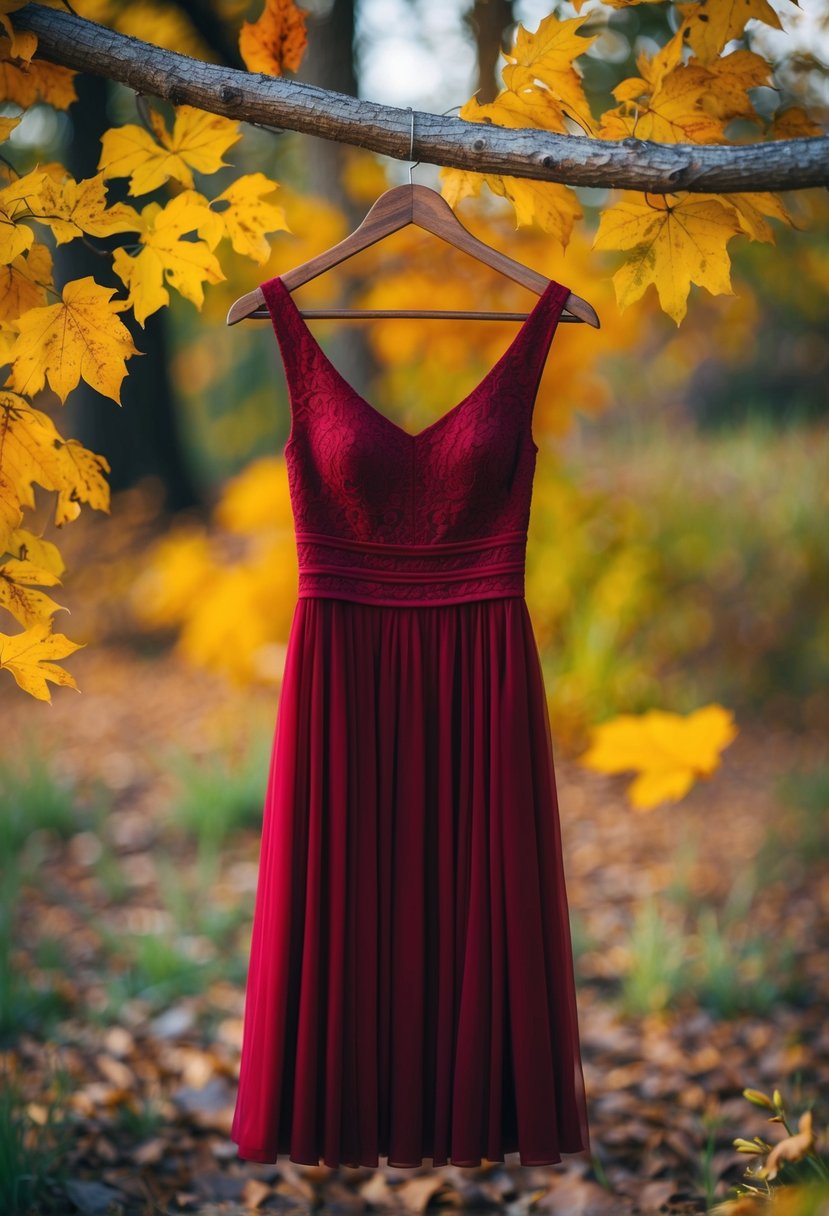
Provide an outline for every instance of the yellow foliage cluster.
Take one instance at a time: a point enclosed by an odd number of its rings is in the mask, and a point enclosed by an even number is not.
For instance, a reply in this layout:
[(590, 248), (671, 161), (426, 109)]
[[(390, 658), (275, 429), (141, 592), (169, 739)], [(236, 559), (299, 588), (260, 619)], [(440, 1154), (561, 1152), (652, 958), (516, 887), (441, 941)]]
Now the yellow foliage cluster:
[[(582, 24), (596, 22), (597, 13), (563, 20), (551, 13), (532, 34), (520, 25), (502, 71), (504, 87), (493, 102), (483, 105), (473, 97), (458, 112), (466, 121), (567, 133), (578, 129), (598, 139), (618, 140), (630, 137), (667, 143), (728, 143), (727, 125), (737, 118), (752, 123), (766, 139), (822, 133), (801, 110), (781, 108), (764, 127), (748, 92), (758, 86), (773, 86), (772, 65), (761, 56), (743, 46), (723, 56), (725, 46), (745, 36), (745, 24), (753, 18), (779, 28), (779, 17), (765, 0), (747, 0), (739, 4), (698, 0), (678, 6), (683, 18), (674, 36), (653, 55), (639, 54), (638, 75), (621, 81), (613, 91), (618, 104), (594, 120), (574, 63), (596, 39), (581, 32)], [(618, 301), (623, 308), (639, 299), (653, 283), (662, 308), (678, 325), (685, 316), (690, 284), (698, 284), (713, 294), (732, 293), (727, 245), (733, 236), (743, 235), (754, 241), (774, 242), (770, 219), (793, 223), (780, 195), (769, 193), (735, 195), (677, 193), (657, 196), (624, 191), (604, 209), (593, 247), (627, 255), (613, 278)], [(537, 224), (564, 248), (581, 213), (575, 192), (561, 184), (446, 168), (442, 172), (444, 197), (454, 206), (465, 197), (479, 194), (482, 185), (513, 203), (517, 226)], [(636, 0), (606, 0), (616, 9)]]
[[(188, 661), (224, 674), (236, 684), (271, 683), (281, 676), (284, 647), (296, 599), (297, 583), (296, 557), (285, 459), (274, 457), (257, 460), (228, 483), (216, 508), (211, 530), (190, 526), (174, 529), (148, 553), (146, 565), (133, 586), (131, 601), (136, 618), (146, 629), (175, 628), (177, 650)], [(233, 556), (241, 545), (244, 554)]]
[[(0, 604), (23, 629), (15, 634), (0, 633), (0, 663), (29, 694), (50, 702), (49, 682), (77, 688), (74, 678), (56, 663), (80, 647), (51, 627), (54, 613), (65, 608), (40, 588), (58, 585), (65, 567), (56, 546), (25, 527), (23, 509), (35, 507), (35, 485), (55, 494), (52, 520), (57, 528), (77, 518), (83, 505), (109, 511), (108, 461), (61, 434), (51, 417), (36, 406), (36, 397), (48, 387), (61, 405), (82, 380), (120, 405), (127, 360), (140, 354), (119, 314), (131, 309), (138, 324), (170, 302), (169, 287), (201, 309), (204, 284), (225, 280), (214, 249), (225, 238), (235, 251), (262, 265), (271, 254), (266, 234), (287, 228), (282, 208), (266, 200), (279, 185), (260, 172), (244, 175), (210, 199), (194, 188), (194, 174), (211, 175), (227, 164), (223, 155), (241, 136), (239, 123), (182, 105), (175, 112), (171, 130), (159, 112), (145, 107), (145, 126), (129, 123), (104, 133), (97, 174), (79, 182), (59, 163), (42, 164), (27, 173), (18, 173), (8, 152), (0, 163), (0, 352), (8, 373), (0, 392)], [(4, 0), (0, 13), (3, 99), (24, 109), (39, 101), (65, 110), (76, 98), (73, 72), (36, 58), (37, 37), (15, 31), (11, 16), (20, 3)], [(138, 235), (114, 251), (111, 264), (126, 289), (124, 298), (86, 276), (56, 288), (50, 246), (37, 236), (38, 225), (48, 230), (57, 246), (76, 239), (127, 233)], [(244, 30), (245, 56), (261, 70), (278, 71), (297, 64), (303, 48), (298, 11), (289, 3), (268, 7), (260, 22)], [(106, 181), (126, 177), (129, 195), (137, 197), (170, 183), (171, 197), (165, 206), (153, 201), (139, 210), (123, 203), (108, 204)], [(243, 581), (225, 609), (236, 636), (252, 587)], [(7, 142), (20, 122), (20, 115), (0, 118), (0, 138)], [(86, 16), (113, 17), (112, 5), (88, 2)], [(260, 554), (263, 569), (282, 570), (285, 563)], [(293, 32), (278, 38), (279, 22), (291, 22)], [(255, 613), (246, 618), (253, 629)]]

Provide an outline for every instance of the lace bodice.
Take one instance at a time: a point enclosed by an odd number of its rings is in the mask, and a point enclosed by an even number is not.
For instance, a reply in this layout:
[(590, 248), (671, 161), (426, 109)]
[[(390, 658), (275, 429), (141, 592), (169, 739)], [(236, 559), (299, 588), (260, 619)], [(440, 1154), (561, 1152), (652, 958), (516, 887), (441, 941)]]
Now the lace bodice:
[(569, 289), (551, 280), (503, 355), (469, 395), (417, 434), (410, 434), (360, 396), (331, 363), (307, 325), (279, 275), (261, 285), (282, 355), (291, 409), (291, 428), (285, 451), (299, 565), (299, 596), (333, 597), (380, 604), (422, 606), (524, 594), (525, 551), (537, 447), (532, 439), (531, 419), (542, 371)]

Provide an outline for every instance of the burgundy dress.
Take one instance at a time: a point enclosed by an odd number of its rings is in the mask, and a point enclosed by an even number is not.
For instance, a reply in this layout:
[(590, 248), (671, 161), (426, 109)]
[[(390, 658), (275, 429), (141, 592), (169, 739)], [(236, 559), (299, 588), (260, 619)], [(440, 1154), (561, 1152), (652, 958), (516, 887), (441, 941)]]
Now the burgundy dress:
[(359, 1166), (477, 1165), (517, 1152), (523, 1165), (557, 1164), (564, 1154), (590, 1150), (551, 736), (541, 665), (524, 592), (525, 553), (536, 453), (530, 422), (543, 366), (569, 289), (551, 281), (499, 361), (465, 399), (413, 436), (373, 407), (337, 372), (310, 331), (280, 277), (261, 284), (284, 361), (291, 406), (291, 430), (285, 449), (298, 555), (299, 584), (278, 708), (265, 805), (245, 1009), (240, 1077), (231, 1136), (242, 1159), (273, 1163), (283, 1153), (296, 1163)]

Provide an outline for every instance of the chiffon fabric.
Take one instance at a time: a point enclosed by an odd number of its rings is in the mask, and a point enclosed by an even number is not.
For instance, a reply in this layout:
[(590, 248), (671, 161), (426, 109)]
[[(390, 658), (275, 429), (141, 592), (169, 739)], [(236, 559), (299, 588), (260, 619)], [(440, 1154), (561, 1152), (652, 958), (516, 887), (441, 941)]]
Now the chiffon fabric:
[(521, 1165), (556, 1165), (564, 1154), (590, 1150), (552, 744), (542, 669), (524, 593), (524, 562), (536, 453), (530, 425), (538, 383), (569, 289), (551, 281), (501, 358), (469, 396), (415, 435), (404, 430), (359, 395), (330, 363), (279, 276), (261, 285), (283, 359), (291, 406), (291, 431), (285, 450), (297, 544), (299, 583), (278, 707), (265, 802), (246, 996), (239, 1082), (231, 1135), (241, 1159), (274, 1163), (280, 1153), (309, 1166), (477, 1166), (516, 1153)]

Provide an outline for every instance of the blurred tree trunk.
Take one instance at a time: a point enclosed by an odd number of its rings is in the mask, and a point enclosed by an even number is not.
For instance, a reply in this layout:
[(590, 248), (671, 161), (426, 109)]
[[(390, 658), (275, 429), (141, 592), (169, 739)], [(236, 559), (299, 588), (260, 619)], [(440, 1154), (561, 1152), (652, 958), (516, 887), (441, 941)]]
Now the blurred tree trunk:
[[(108, 479), (113, 493), (131, 486), (144, 476), (156, 475), (165, 488), (165, 509), (173, 511), (199, 504), (200, 498), (188, 468), (175, 413), (175, 405), (169, 374), (164, 309), (149, 317), (143, 330), (128, 311), (121, 316), (142, 355), (131, 358), (122, 387), (122, 408), (81, 380), (64, 407), (67, 418), (65, 432), (108, 460), (112, 469)], [(102, 134), (110, 125), (108, 110), (110, 83), (103, 77), (81, 74), (74, 80), (79, 99), (66, 114), (72, 126), (63, 162), (77, 180), (96, 174)], [(98, 255), (85, 241), (75, 240), (55, 249), (56, 283), (60, 289), (67, 281), (90, 275), (100, 284), (116, 288), (116, 294), (124, 296), (125, 286), (112, 270), (111, 257)], [(126, 182), (115, 179), (107, 185), (109, 201), (136, 202), (126, 194)], [(96, 242), (109, 250), (124, 242), (122, 235)]]
[[(358, 84), (355, 66), (355, 0), (320, 0), (310, 9), (307, 20), (308, 44), (296, 78), (304, 82), (352, 96), (358, 97)], [(346, 214), (350, 231), (361, 222), (367, 210), (366, 204), (355, 204), (345, 191), (343, 184), (343, 167), (350, 148), (341, 143), (306, 135), (302, 139), (303, 165), (307, 175), (303, 186), (334, 204)], [(343, 375), (363, 395), (370, 393), (370, 383), (378, 368), (369, 348), (365, 329), (345, 320), (337, 328), (336, 334), (326, 341), (332, 360)], [(336, 277), (332, 277), (330, 303), (348, 308), (347, 285), (337, 294)]]
[(473, 7), (465, 16), (465, 20), (471, 29), (476, 42), (478, 74), (476, 88), (479, 102), (485, 103), (493, 101), (501, 87), (498, 72), (499, 61), (503, 42), (507, 33), (515, 21), (512, 0), (475, 0)]

